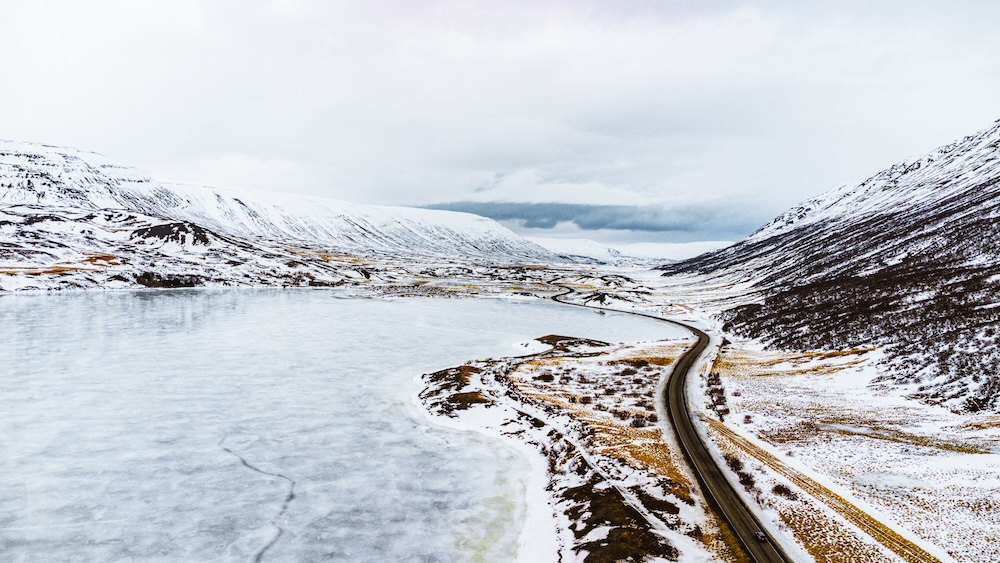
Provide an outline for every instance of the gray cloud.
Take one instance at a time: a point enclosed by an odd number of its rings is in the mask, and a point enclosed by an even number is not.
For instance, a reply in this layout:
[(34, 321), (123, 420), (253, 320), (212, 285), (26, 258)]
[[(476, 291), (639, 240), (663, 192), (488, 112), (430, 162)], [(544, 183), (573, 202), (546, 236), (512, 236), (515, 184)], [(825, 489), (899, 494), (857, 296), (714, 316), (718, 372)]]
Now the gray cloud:
[(761, 226), (771, 218), (761, 211), (748, 212), (748, 206), (735, 206), (718, 202), (675, 207), (653, 206), (595, 205), (556, 203), (494, 202), (450, 202), (425, 206), (429, 208), (472, 213), (504, 222), (512, 222), (525, 229), (553, 229), (564, 223), (569, 223), (585, 231), (620, 230), (676, 235), (675, 239), (680, 241), (699, 240), (734, 240), (744, 237)]
[[(562, 217), (599, 237), (610, 229), (589, 229), (594, 225), (633, 225), (635, 234), (698, 236), (681, 225), (674, 201), (753, 201), (753, 222), (731, 205), (711, 213), (708, 203), (691, 204), (685, 213), (718, 231), (743, 232), (799, 201), (985, 127), (1000, 116), (995, 97), (1000, 88), (1000, 35), (993, 29), (1000, 18), (1000, 2), (895, 0), (700, 2), (615, 2), (580, 0), (481, 2), (471, 1), (177, 0), (169, 2), (38, 0), (34, 2), (0, 2), (0, 121), (4, 138), (60, 144), (96, 151), (165, 180), (305, 193), (365, 203), (407, 205), (470, 201), (556, 202), (597, 206), (588, 212), (570, 207), (506, 221), (547, 226), (546, 217)], [(595, 208), (634, 207), (613, 217)], [(682, 230), (653, 230), (670, 224)]]

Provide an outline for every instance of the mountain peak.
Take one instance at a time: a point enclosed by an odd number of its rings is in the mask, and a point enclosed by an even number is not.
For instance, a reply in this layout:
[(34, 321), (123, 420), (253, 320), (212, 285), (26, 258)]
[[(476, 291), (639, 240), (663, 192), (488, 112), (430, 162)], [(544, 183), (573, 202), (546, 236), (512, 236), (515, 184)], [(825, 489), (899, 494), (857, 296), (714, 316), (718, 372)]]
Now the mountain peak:
[(1000, 118), (993, 125), (960, 140), (940, 147), (926, 154), (907, 158), (858, 183), (846, 184), (796, 205), (751, 235), (748, 239), (759, 240), (812, 223), (835, 219), (839, 220), (885, 211), (886, 207), (911, 199), (934, 199), (967, 189), (982, 178), (996, 173), (998, 148), (1000, 144)]

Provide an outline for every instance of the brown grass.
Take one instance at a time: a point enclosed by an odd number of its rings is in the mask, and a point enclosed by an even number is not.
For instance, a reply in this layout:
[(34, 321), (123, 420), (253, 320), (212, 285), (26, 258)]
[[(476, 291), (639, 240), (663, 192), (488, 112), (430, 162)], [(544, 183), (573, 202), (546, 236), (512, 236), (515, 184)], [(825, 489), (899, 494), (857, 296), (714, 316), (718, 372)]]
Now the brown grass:
[(447, 397), (447, 401), (452, 404), (454, 410), (465, 410), (476, 404), (483, 404), (490, 405), (494, 402), (479, 391), (473, 391), (471, 392), (464, 392), (452, 394)]
[[(709, 426), (718, 436), (764, 464), (777, 473), (781, 475), (815, 499), (821, 502), (859, 528), (879, 543), (910, 563), (938, 562), (936, 558), (852, 504), (841, 496), (820, 484), (803, 473), (784, 464), (781, 460), (742, 437), (720, 422), (713, 419), (708, 419)], [(813, 549), (821, 550), (821, 546), (814, 545)], [(803, 533), (808, 533), (809, 529), (803, 529)], [(813, 538), (816, 534), (811, 534), (807, 537)]]
[(114, 255), (99, 253), (87, 256), (83, 261), (92, 264), (104, 266), (117, 265), (122, 264), (122, 260)]
[(646, 365), (665, 366), (671, 365), (675, 361), (675, 356), (649, 355), (639, 355), (610, 361), (607, 365), (630, 365), (634, 367), (642, 367)]
[(313, 258), (317, 258), (325, 262), (331, 262), (353, 264), (362, 264), (366, 262), (360, 257), (354, 255), (332, 252), (316, 251), (307, 249), (295, 248), (291, 251), (301, 255)]
[[(846, 368), (855, 367), (864, 362), (864, 356), (874, 348), (862, 348), (839, 351), (820, 351), (799, 353), (747, 351), (723, 345), (713, 364), (712, 371), (726, 375), (747, 377), (760, 376), (805, 375), (827, 375)], [(853, 358), (846, 362), (829, 364), (816, 364), (815, 362), (843, 357)]]
[(477, 367), (468, 365), (463, 365), (458, 367), (442, 370), (426, 375), (429, 381), (436, 383), (441, 384), (442, 388), (456, 390), (460, 389), (469, 384), (471, 374), (479, 373), (483, 370)]
[(610, 416), (602, 422), (591, 426), (595, 429), (594, 439), (597, 451), (618, 459), (635, 468), (646, 469), (667, 478), (671, 482), (670, 493), (687, 503), (692, 502), (690, 484), (678, 465), (669, 446), (663, 439), (661, 429), (657, 427), (634, 428), (616, 423)]
[(98, 253), (96, 254), (91, 254), (83, 258), (79, 264), (67, 263), (33, 266), (7, 266), (0, 269), (0, 274), (8, 274), (15, 275), (19, 274), (32, 275), (58, 274), (79, 271), (96, 271), (111, 266), (122, 264), (122, 260), (115, 256), (108, 254)]
[(94, 271), (98, 269), (92, 266), (75, 265), (65, 264), (57, 264), (43, 267), (33, 267), (29, 266), (19, 267), (15, 266), (11, 267), (0, 268), (0, 274), (20, 274), (33, 275), (56, 274), (77, 271)]
[(780, 517), (798, 536), (807, 552), (817, 561), (833, 563), (842, 563), (881, 562), (885, 560), (885, 554), (874, 546), (863, 541), (855, 534), (844, 528), (842, 524), (827, 515), (824, 511), (804, 505), (800, 507), (785, 507), (779, 510)]
[[(535, 401), (555, 406), (567, 413), (584, 425), (593, 436), (596, 451), (618, 459), (635, 468), (648, 470), (669, 480), (671, 484), (668, 492), (686, 502), (692, 502), (690, 483), (682, 471), (677, 458), (663, 438), (661, 429), (657, 426), (635, 428), (605, 412), (595, 410), (593, 406), (578, 403), (580, 396), (561, 390), (541, 389), (535, 384), (519, 379), (512, 379), (522, 395)], [(570, 402), (570, 398), (576, 398), (578, 402)]]
[[(618, 419), (611, 412), (597, 408), (604, 396), (602, 392), (611, 382), (617, 380), (619, 371), (611, 367), (631, 368), (637, 377), (650, 374), (649, 384), (635, 390), (652, 401), (660, 371), (643, 370), (648, 367), (662, 368), (673, 364), (680, 353), (689, 347), (689, 343), (672, 343), (645, 347), (639, 350), (617, 349), (611, 353), (617, 355), (609, 359), (607, 353), (594, 357), (564, 355), (528, 359), (506, 375), (521, 396), (531, 401), (556, 407), (579, 423), (590, 440), (586, 447), (595, 454), (614, 459), (630, 467), (663, 477), (664, 492), (687, 504), (694, 503), (692, 492), (693, 485), (686, 474), (686, 465), (679, 453), (672, 450), (659, 425), (632, 427), (628, 419)], [(720, 561), (742, 563), (750, 561), (732, 530), (708, 510), (705, 529), (697, 528), (690, 534)], [(556, 366), (577, 368), (576, 373), (588, 375), (589, 383), (570, 391), (556, 383), (544, 384), (533, 377)], [(611, 405), (615, 410), (647, 415), (648, 410), (619, 405)], [(584, 396), (598, 399), (592, 403), (580, 402)], [(587, 368), (601, 368), (598, 373)], [(604, 400), (605, 408), (611, 404)]]
[(986, 415), (964, 423), (954, 428), (960, 430), (985, 430), (995, 428), (1000, 428), (1000, 416), (994, 415)]
[(827, 434), (835, 434), (845, 436), (855, 436), (951, 452), (969, 454), (990, 454), (992, 449), (982, 446), (951, 442), (937, 438), (909, 433), (897, 429), (883, 427), (875, 423), (866, 423), (867, 428), (855, 430), (849, 427), (837, 426), (832, 425), (858, 425), (858, 420), (848, 417), (836, 416), (828, 418), (820, 417), (813, 420), (798, 423), (778, 429), (761, 432), (760, 437), (767, 441), (776, 444), (793, 443)]
[(699, 538), (708, 550), (713, 553), (721, 560), (732, 563), (754, 563), (740, 543), (732, 529), (726, 522), (716, 516), (714, 512), (710, 512), (709, 516), (711, 523), (715, 528), (713, 533), (704, 534)]

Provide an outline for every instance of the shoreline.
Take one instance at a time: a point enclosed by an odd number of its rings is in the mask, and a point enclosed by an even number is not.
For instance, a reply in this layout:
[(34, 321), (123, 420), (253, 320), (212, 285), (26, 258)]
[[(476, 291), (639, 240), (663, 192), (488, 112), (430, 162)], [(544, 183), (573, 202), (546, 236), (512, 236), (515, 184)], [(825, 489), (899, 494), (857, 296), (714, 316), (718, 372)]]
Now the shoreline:
[[(694, 482), (682, 467), (682, 456), (670, 443), (655, 413), (654, 394), (689, 339), (612, 345), (601, 342), (550, 335), (536, 340), (550, 345), (550, 350), (531, 355), (476, 361), (421, 376), (425, 387), (418, 400), (433, 423), (501, 439), (528, 456), (532, 474), (525, 483), (526, 515), (517, 560), (605, 561), (627, 559), (654, 561), (706, 561), (732, 558), (710, 511), (693, 494)], [(545, 532), (540, 535), (533, 516), (544, 514)], [(554, 365), (563, 370), (560, 382), (551, 373)], [(571, 373), (584, 383), (566, 381)], [(620, 392), (610, 393), (610, 386), (621, 386)]]
[[(525, 442), (504, 434), (493, 428), (451, 418), (437, 416), (430, 412), (417, 393), (411, 396), (411, 405), (419, 410), (425, 420), (435, 426), (461, 432), (474, 433), (498, 441), (517, 453), (527, 462), (528, 470), (520, 479), (523, 490), (520, 495), (523, 506), (523, 522), (518, 533), (515, 561), (526, 563), (558, 560), (559, 548), (557, 523), (546, 489), (548, 483), (547, 466), (544, 456), (535, 448)], [(423, 375), (414, 376), (414, 381), (423, 387)], [(544, 499), (534, 498), (533, 491), (542, 491)], [(543, 529), (543, 533), (536, 532), (539, 528)]]

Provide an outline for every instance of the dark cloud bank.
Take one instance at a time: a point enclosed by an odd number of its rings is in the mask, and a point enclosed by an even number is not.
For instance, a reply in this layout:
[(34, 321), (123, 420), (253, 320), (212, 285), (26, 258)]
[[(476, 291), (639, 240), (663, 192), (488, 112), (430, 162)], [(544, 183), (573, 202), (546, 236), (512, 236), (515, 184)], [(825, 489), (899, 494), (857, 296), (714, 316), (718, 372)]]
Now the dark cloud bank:
[(561, 223), (571, 223), (583, 230), (614, 230), (669, 234), (673, 240), (682, 241), (705, 240), (738, 240), (748, 235), (773, 218), (765, 211), (754, 209), (750, 206), (733, 203), (717, 203), (672, 207), (656, 206), (596, 205), (561, 203), (485, 202), (460, 201), (430, 205), (426, 208), (472, 213), (505, 222), (513, 222), (526, 229), (553, 229)]

